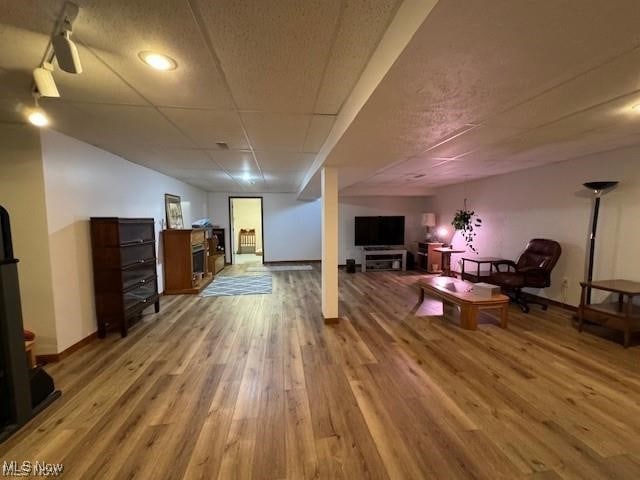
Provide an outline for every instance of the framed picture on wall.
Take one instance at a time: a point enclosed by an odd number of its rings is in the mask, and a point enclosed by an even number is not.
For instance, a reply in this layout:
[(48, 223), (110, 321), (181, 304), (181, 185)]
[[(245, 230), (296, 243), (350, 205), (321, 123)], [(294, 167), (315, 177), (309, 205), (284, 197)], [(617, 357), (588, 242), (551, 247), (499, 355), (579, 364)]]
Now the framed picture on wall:
[(181, 197), (176, 195), (165, 194), (165, 206), (167, 226), (168, 229), (183, 229), (184, 227), (181, 203)]

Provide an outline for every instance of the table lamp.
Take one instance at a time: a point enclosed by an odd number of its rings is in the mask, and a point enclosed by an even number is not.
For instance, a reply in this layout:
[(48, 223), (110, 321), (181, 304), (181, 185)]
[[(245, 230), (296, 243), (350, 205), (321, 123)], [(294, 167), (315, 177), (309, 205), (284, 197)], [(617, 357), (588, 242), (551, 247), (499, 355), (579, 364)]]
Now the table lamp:
[[(587, 188), (591, 190), (595, 199), (592, 222), (591, 226), (590, 243), (588, 257), (587, 281), (591, 282), (593, 278), (593, 273), (596, 235), (598, 218), (600, 205), (600, 200), (602, 196), (612, 190), (620, 182), (614, 181), (601, 181), (597, 182), (589, 182), (582, 184)], [(586, 292), (586, 304), (591, 304), (591, 290), (589, 287)]]
[(432, 240), (433, 236), (429, 229), (436, 226), (436, 217), (435, 213), (422, 213), (422, 219), (421, 223), (426, 229), (426, 241)]

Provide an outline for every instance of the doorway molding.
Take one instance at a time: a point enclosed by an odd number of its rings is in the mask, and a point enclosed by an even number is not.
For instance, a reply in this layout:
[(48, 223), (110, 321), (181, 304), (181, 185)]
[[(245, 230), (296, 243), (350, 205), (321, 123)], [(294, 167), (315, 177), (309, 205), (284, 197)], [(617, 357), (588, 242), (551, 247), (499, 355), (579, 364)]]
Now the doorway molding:
[(229, 222), (231, 263), (234, 264), (235, 253), (234, 246), (234, 239), (235, 235), (234, 231), (233, 212), (232, 205), (233, 199), (260, 199), (261, 229), (262, 252), (261, 263), (265, 264), (266, 249), (264, 239), (265, 226), (264, 221), (264, 200), (262, 196), (228, 196)]

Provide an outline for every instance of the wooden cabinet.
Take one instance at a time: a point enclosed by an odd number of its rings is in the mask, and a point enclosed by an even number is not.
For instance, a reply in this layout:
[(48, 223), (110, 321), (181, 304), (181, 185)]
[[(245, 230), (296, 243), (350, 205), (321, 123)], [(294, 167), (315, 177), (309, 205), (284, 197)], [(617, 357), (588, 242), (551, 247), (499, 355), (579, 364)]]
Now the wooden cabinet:
[(208, 245), (205, 229), (182, 229), (178, 230), (166, 230), (162, 231), (164, 259), (164, 293), (168, 295), (173, 294), (197, 294), (213, 280), (213, 274), (208, 267), (209, 259)]
[(214, 275), (218, 273), (225, 268), (225, 255), (217, 253), (210, 255), (209, 260), (209, 269)]
[[(442, 243), (431, 242), (427, 243), (419, 242), (418, 244), (417, 261), (418, 269), (431, 273), (441, 273), (442, 263), (442, 253), (434, 251), (434, 250), (443, 246)], [(432, 268), (435, 264), (439, 267), (436, 269)]]
[(156, 313), (159, 312), (159, 297), (158, 293), (154, 218), (142, 219), (107, 217), (94, 217), (90, 219), (96, 311), (99, 337), (103, 338), (111, 327), (119, 327), (122, 337), (126, 336), (129, 328), (147, 307), (154, 303)]

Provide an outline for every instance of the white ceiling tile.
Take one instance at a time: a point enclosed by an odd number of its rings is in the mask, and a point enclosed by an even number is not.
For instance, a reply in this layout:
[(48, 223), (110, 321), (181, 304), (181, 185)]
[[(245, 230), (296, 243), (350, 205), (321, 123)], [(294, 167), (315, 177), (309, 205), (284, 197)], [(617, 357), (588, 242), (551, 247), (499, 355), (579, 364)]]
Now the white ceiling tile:
[(173, 149), (170, 148), (158, 150), (158, 157), (161, 162), (172, 168), (183, 170), (184, 169), (205, 171), (212, 172), (216, 171), (216, 174), (222, 174), (219, 167), (210, 157), (205, 151), (189, 149)]
[(260, 166), (263, 170), (280, 171), (294, 171), (307, 170), (310, 166), (315, 158), (315, 154), (298, 153), (288, 152), (256, 151), (256, 157)]
[(263, 174), (265, 181), (269, 183), (288, 182), (300, 183), (304, 176), (305, 172), (304, 170), (298, 171), (282, 172), (284, 171), (270, 171), (264, 170)]
[[(177, 147), (188, 148), (193, 146), (191, 142), (153, 107), (111, 105), (74, 104), (73, 106), (84, 113), (86, 123), (94, 125), (96, 131), (99, 131), (104, 144), (115, 144), (121, 142), (159, 147)], [(52, 104), (58, 100), (49, 100)], [(73, 132), (68, 133), (73, 136)]]
[(291, 152), (300, 152), (303, 150), (305, 139), (311, 118), (311, 115), (302, 115), (281, 113), (246, 112), (241, 114), (245, 126), (251, 143), (254, 150), (278, 151)]
[(311, 152), (315, 153), (319, 152), (327, 137), (335, 121), (335, 116), (327, 115), (314, 115), (311, 120), (304, 144), (302, 149), (306, 152)]
[(61, 95), (65, 99), (73, 99), (73, 101), (96, 103), (110, 103), (132, 105), (149, 105), (149, 103), (86, 48), (78, 42), (78, 48), (83, 70), (81, 74), (71, 74), (63, 71), (56, 67), (53, 75)]
[(208, 110), (175, 108), (160, 108), (161, 112), (165, 115), (183, 132), (201, 148), (217, 148), (216, 142), (225, 142), (232, 149), (248, 149), (249, 145), (243, 130), (238, 113), (234, 111)]
[(315, 107), (314, 112), (328, 114), (337, 114), (359, 78), (369, 59), (387, 28), (401, 2), (397, 0), (351, 0), (345, 3), (345, 8), (330, 59), (327, 65), (322, 84)]
[(212, 150), (208, 152), (210, 157), (219, 165), (223, 168), (229, 171), (235, 171), (256, 170), (256, 164), (251, 151), (223, 150)]
[[(84, 0), (74, 30), (77, 37), (95, 52), (104, 61), (154, 105), (168, 106), (205, 107), (224, 109), (233, 108), (233, 103), (222, 76), (213, 62), (187, 2), (183, 0), (111, 0), (107, 2), (100, 0)], [(138, 57), (139, 52), (149, 50), (169, 55), (177, 61), (179, 67), (173, 71), (159, 72), (144, 64)]]
[(205, 0), (195, 0), (202, 15), (237, 104), (242, 110), (254, 110), (296, 112), (308, 113), (312, 112), (324, 68), (329, 56), (334, 31), (338, 23), (341, 2), (337, 0), (308, 1), (302, 2), (294, 0), (266, 0), (255, 2), (239, 2), (235, 0), (223, 0), (212, 2)]

